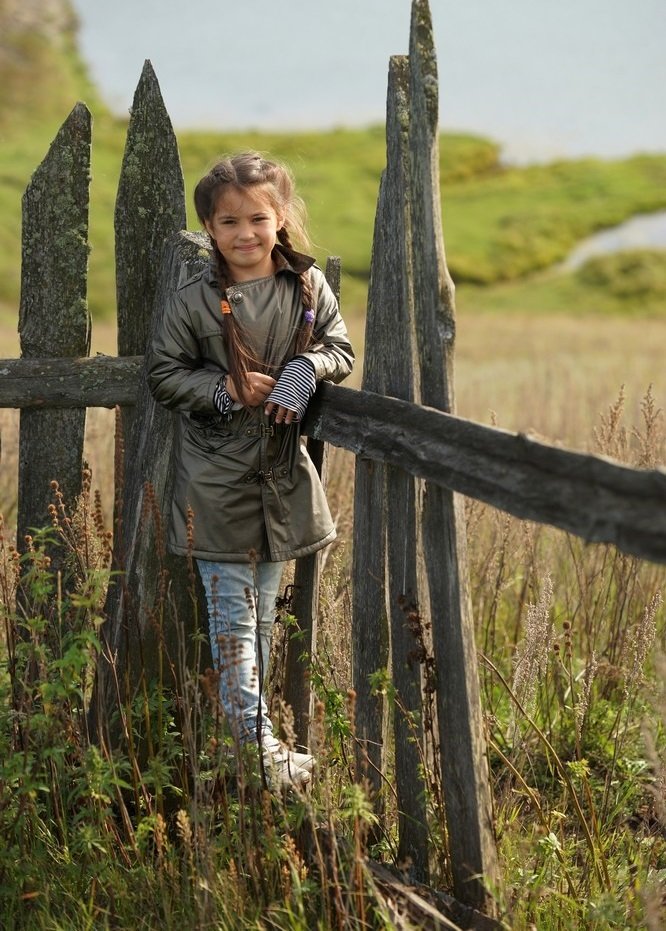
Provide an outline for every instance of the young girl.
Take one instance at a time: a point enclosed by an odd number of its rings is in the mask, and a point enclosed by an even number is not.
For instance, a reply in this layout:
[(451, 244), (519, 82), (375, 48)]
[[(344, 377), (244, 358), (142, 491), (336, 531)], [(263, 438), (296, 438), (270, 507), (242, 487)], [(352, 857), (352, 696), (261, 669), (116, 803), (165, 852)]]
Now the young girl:
[(285, 561), (312, 553), (334, 540), (335, 532), (321, 483), (300, 439), (299, 423), (319, 380), (341, 381), (350, 373), (354, 357), (337, 304), (324, 276), (311, 257), (293, 250), (291, 235), (307, 243), (303, 222), (304, 212), (288, 169), (253, 152), (221, 160), (197, 185), (194, 196), (198, 217), (211, 238), (212, 254), (210, 266), (181, 285), (172, 296), (149, 356), (149, 380), (154, 397), (167, 407), (183, 412), (168, 543), (174, 553), (195, 556), (207, 597), (211, 646), (218, 669), (221, 704), (238, 743), (258, 743), (270, 777), (276, 784), (308, 783), (313, 763), (311, 755), (286, 749), (275, 736), (262, 694), (262, 683), (267, 670), (275, 603)]

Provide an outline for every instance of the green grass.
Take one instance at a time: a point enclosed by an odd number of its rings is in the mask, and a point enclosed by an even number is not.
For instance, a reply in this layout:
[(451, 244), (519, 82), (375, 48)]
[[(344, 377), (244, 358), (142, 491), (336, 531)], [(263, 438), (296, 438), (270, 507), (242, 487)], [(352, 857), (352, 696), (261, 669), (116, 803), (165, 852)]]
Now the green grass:
[[(502, 169), (496, 161), (497, 149), (490, 141), (461, 136), (443, 136), (441, 141), (443, 218), (449, 267), (458, 284), (492, 285), (522, 279), (563, 259), (580, 238), (639, 213), (666, 207), (666, 156), (648, 156), (617, 162), (587, 161), (519, 169)], [(362, 309), (368, 273), (378, 184), (384, 161), (383, 127), (292, 135), (181, 133), (179, 139), (187, 195), (190, 229), (198, 226), (190, 205), (193, 185), (220, 153), (253, 147), (283, 159), (291, 165), (310, 211), (312, 239), (320, 262), (329, 254), (341, 255), (346, 275), (359, 283), (350, 287), (353, 310)], [(113, 257), (113, 211), (124, 142), (124, 123), (103, 113), (94, 120), (90, 229), (91, 244), (89, 300), (94, 319), (109, 319), (113, 315), (115, 284)], [(14, 314), (18, 300), (20, 197), (30, 174), (49, 146), (42, 132), (30, 131), (0, 143), (0, 301)], [(573, 280), (563, 289), (563, 278), (554, 286), (541, 282), (534, 295), (543, 301), (543, 310), (569, 308)], [(527, 281), (513, 289), (485, 287), (487, 306), (505, 306), (512, 298), (523, 299), (523, 284), (530, 293), (534, 283)], [(605, 286), (602, 280), (594, 288), (602, 306), (608, 303), (604, 296)], [(651, 312), (662, 304), (660, 295), (648, 296)], [(622, 301), (610, 300), (618, 310), (626, 309)]]
[(655, 250), (630, 250), (591, 259), (574, 272), (562, 273), (555, 269), (489, 287), (469, 285), (460, 288), (458, 306), (472, 311), (537, 314), (543, 316), (565, 312), (574, 316), (593, 315), (619, 315), (639, 318), (663, 316), (666, 309), (666, 252)]
[(58, 42), (51, 42), (45, 37), (32, 32), (12, 32), (11, 25), (7, 26), (7, 19), (3, 18), (2, 48), (4, 53), (0, 58), (0, 84), (3, 90), (0, 100), (0, 132), (2, 140), (23, 134), (27, 129), (37, 138), (48, 143), (51, 133), (78, 99), (85, 98), (95, 110), (103, 111), (105, 107), (78, 53), (75, 30), (71, 28), (60, 35)]
[[(179, 133), (179, 139), (188, 195), (200, 176), (219, 154), (251, 148), (266, 152), (288, 163), (292, 168), (311, 215), (312, 237), (320, 255), (335, 254), (343, 256), (346, 270), (349, 274), (367, 278), (379, 179), (385, 163), (385, 133), (383, 124), (359, 130), (339, 129), (325, 132), (292, 134), (239, 133), (229, 134), (197, 133)], [(491, 141), (472, 136), (445, 135), (441, 149), (441, 172), (444, 183), (460, 182), (498, 171), (498, 147)], [(197, 224), (192, 211), (189, 222)]]
[(577, 241), (600, 229), (618, 224), (633, 214), (666, 208), (666, 156), (638, 156), (621, 161), (583, 160), (509, 169), (468, 183), (444, 185), (442, 193), (445, 237), (450, 268), (456, 281), (487, 284), (516, 279), (563, 260)]

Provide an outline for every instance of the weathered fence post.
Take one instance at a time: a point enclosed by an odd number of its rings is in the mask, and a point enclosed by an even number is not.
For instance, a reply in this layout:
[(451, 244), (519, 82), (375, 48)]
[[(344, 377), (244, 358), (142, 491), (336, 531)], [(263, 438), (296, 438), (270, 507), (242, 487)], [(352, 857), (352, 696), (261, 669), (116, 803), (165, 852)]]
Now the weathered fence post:
[(636, 469), (602, 457), (554, 447), (528, 436), (486, 426), (435, 409), (365, 391), (323, 383), (311, 401), (304, 426), (306, 434), (351, 451), (358, 457), (382, 463), (391, 463), (419, 477), (495, 507), (521, 519), (540, 522), (574, 534), (588, 542), (612, 544), (628, 554), (659, 563), (666, 563), (666, 468)]
[[(466, 554), (463, 501), (446, 488), (426, 482), (421, 516), (423, 547), (429, 589), (436, 671), (436, 694), (444, 794), (455, 895), (462, 901), (488, 911), (494, 909), (489, 889), (497, 883), (497, 865), (490, 790), (483, 729)], [(453, 356), (455, 333), (454, 289), (446, 265), (442, 232), (439, 181), (437, 68), (428, 0), (413, 0), (409, 54), (411, 118), (410, 123), (412, 239), (412, 260), (416, 328), (421, 380), (421, 404), (448, 412), (454, 412)]]
[[(34, 173), (23, 199), (23, 238), (21, 291), (19, 323), (22, 358), (80, 357), (88, 355), (90, 343), (90, 321), (87, 306), (88, 223), (91, 131), (91, 115), (83, 103), (78, 103), (61, 127), (44, 160)], [(81, 489), (81, 475), (86, 411), (82, 410), (22, 410), (20, 419), (18, 515), (17, 541), (20, 549), (26, 533), (49, 524), (48, 507), (53, 499), (50, 482), (57, 479), (68, 507), (73, 507)]]
[[(294, 576), (294, 590), (291, 611), (299, 624), (300, 636), (289, 640), (284, 673), (284, 700), (292, 709), (297, 740), (304, 746), (310, 746), (309, 729), (312, 696), (308, 681), (309, 662), (301, 659), (303, 655), (310, 657), (316, 652), (317, 626), (322, 559), (322, 551), (296, 560)], [(310, 437), (307, 442), (307, 449), (325, 488), (327, 481), (327, 447), (322, 441)], [(340, 301), (340, 258), (328, 257), (326, 268), (326, 277), (338, 301)]]
[[(394, 717), (395, 763), (399, 837), (398, 854), (401, 861), (410, 864), (413, 877), (425, 883), (428, 877), (428, 840), (425, 787), (419, 775), (424, 753), (422, 678), (422, 655), (417, 637), (421, 636), (417, 571), (416, 479), (401, 468), (389, 464), (386, 468), (387, 567), (388, 574), (387, 607), (390, 620), (391, 664), (397, 699)], [(381, 188), (377, 217), (383, 247), (372, 259), (377, 261), (377, 278), (381, 280), (375, 312), (382, 318), (381, 343), (385, 373), (383, 391), (388, 395), (413, 402), (415, 393), (413, 354), (413, 299), (411, 273), (411, 220), (409, 200), (409, 75), (407, 57), (395, 56), (390, 60), (387, 105), (387, 165)]]
[[(170, 457), (173, 440), (173, 416), (156, 406), (143, 379), (140, 383), (136, 407), (123, 409), (124, 464), (116, 473), (116, 532), (115, 555), (120, 574), (110, 587), (106, 605), (106, 622), (102, 631), (108, 659), (100, 661), (91, 718), (94, 729), (100, 734), (103, 706), (113, 702), (115, 676), (110, 664), (115, 664), (119, 682), (124, 683), (130, 696), (142, 679), (157, 672), (162, 632), (156, 628), (154, 615), (165, 566), (173, 573), (175, 589), (184, 594), (190, 589), (185, 560), (173, 561), (163, 552), (167, 510), (164, 502), (171, 476)], [(165, 257), (165, 243), (186, 224), (183, 180), (176, 140), (152, 66), (146, 62), (135, 92), (115, 210), (119, 356), (140, 356), (146, 349), (154, 310), (159, 318), (169, 292), (179, 283), (185, 263), (201, 266), (202, 242), (189, 243), (186, 257), (174, 246)], [(154, 490), (154, 505), (146, 508), (147, 482)]]
[[(143, 354), (147, 344), (162, 262), (164, 243), (169, 236), (186, 227), (184, 185), (176, 137), (162, 98), (158, 82), (150, 61), (146, 60), (134, 95), (115, 207), (116, 281), (118, 323), (118, 356), (134, 356)], [(135, 408), (122, 408), (122, 433), (127, 454), (126, 461), (132, 468), (131, 448)], [(127, 476), (126, 471), (116, 477), (117, 491), (121, 491)]]
[[(164, 544), (173, 484), (172, 451), (178, 435), (180, 416), (156, 403), (149, 390), (144, 366), (140, 377), (136, 408), (135, 441), (132, 448), (132, 465), (124, 491), (122, 519), (126, 555), (123, 574), (107, 604), (107, 618), (102, 631), (106, 656), (100, 659), (94, 713), (98, 732), (104, 733), (104, 722), (100, 716), (104, 708), (115, 704), (115, 678), (112, 661), (129, 691), (122, 699), (129, 699), (144, 678), (148, 680), (157, 674), (160, 650), (174, 661), (180, 654), (182, 644), (192, 630), (192, 622), (197, 610), (192, 602), (193, 593), (186, 560), (166, 554)], [(167, 241), (155, 299), (154, 326), (159, 326), (168, 296), (183, 280), (201, 270), (209, 260), (208, 243), (204, 235), (181, 232)], [(158, 626), (165, 617), (174, 623), (169, 629)], [(168, 577), (168, 591), (163, 587)], [(176, 630), (176, 619), (182, 630)], [(165, 612), (166, 605), (174, 609)]]
[[(376, 806), (380, 811), (385, 807), (382, 793), (386, 758), (386, 702), (381, 688), (372, 689), (372, 676), (388, 669), (389, 656), (389, 631), (386, 604), (386, 554), (385, 465), (361, 454), (356, 456), (355, 467), (353, 534), (352, 547), (352, 683), (356, 694), (355, 727), (360, 746), (356, 756), (358, 771), (366, 777), (376, 799)], [(384, 229), (378, 211), (375, 222), (366, 319), (362, 389), (382, 394), (384, 385), (385, 371), (382, 351), (383, 277), (379, 272), (378, 261)], [(383, 202), (380, 188), (379, 203)]]

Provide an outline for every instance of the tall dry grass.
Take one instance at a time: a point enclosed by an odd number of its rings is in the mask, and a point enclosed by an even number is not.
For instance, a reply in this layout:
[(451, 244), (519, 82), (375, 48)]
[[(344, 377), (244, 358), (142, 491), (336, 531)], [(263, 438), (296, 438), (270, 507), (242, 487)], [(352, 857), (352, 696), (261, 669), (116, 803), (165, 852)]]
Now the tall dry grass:
[[(663, 651), (666, 647), (665, 567), (628, 557), (609, 546), (591, 546), (563, 532), (515, 519), (471, 499), (466, 505), (473, 606), (498, 840), (505, 886), (498, 893), (506, 925), (512, 928), (660, 928), (666, 920), (666, 835), (664, 785)], [(666, 325), (658, 320), (640, 322), (527, 318), (463, 320), (460, 324), (457, 361), (458, 413), (510, 429), (534, 432), (551, 442), (610, 456), (642, 469), (666, 463), (664, 408), (666, 373), (662, 361)], [(338, 485), (345, 487), (352, 474), (351, 460), (337, 452)], [(336, 658), (343, 682), (348, 644), (343, 642)], [(334, 620), (328, 635), (335, 642)]]
[[(83, 719), (94, 665), (108, 541), (102, 528), (110, 513), (113, 413), (95, 410), (89, 417), (86, 452), (101, 499), (86, 506), (91, 519), (62, 541), (76, 558), (79, 589), (59, 600), (60, 636), (51, 638), (47, 618), (53, 588), (38, 540), (25, 561), (34, 583), (29, 609), (14, 609), (17, 557), (11, 547), (11, 517), (6, 521), (1, 602), (9, 662), (0, 681), (3, 691), (0, 736), (0, 820), (7, 845), (0, 859), (0, 892), (11, 927), (310, 928), (400, 927), (395, 913), (363, 862), (368, 855), (391, 864), (395, 849), (395, 809), (389, 796), (380, 825), (354, 766), (350, 665), (349, 552), (353, 456), (333, 450), (329, 496), (341, 531), (339, 545), (329, 552), (322, 592), (321, 651), (313, 675), (318, 697), (314, 737), (320, 762), (313, 795), (283, 800), (267, 796), (250, 759), (241, 761), (243, 780), (239, 785), (208, 683), (182, 668), (176, 703), (167, 680), (124, 709), (126, 738), (123, 754), (101, 753), (88, 739)], [(470, 500), (466, 506), (476, 638), (502, 880), (496, 895), (506, 929), (659, 928), (665, 919), (666, 825), (664, 818), (665, 737), (663, 655), (666, 651), (663, 568), (622, 555), (609, 546), (589, 546), (562, 532), (516, 520)], [(664, 462), (664, 323), (568, 319), (467, 319), (462, 309), (458, 345), (458, 412), (647, 467)], [(18, 418), (3, 411), (2, 505), (12, 515), (12, 433)], [(434, 822), (433, 886), (447, 886), (446, 837)], [(87, 547), (87, 568), (80, 562), (85, 530), (99, 545)], [(428, 808), (437, 819), (436, 786)], [(143, 757), (132, 747), (147, 745), (153, 748)]]

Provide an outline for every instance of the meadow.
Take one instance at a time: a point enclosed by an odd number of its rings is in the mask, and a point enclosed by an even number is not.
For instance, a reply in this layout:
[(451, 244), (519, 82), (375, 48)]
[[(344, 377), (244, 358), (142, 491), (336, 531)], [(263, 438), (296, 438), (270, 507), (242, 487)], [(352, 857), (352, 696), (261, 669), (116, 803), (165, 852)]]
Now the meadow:
[[(79, 568), (77, 591), (66, 593), (60, 604), (55, 642), (46, 623), (48, 594), (55, 586), (38, 548), (29, 557), (30, 607), (15, 608), (16, 561), (9, 518), (3, 543), (2, 596), (5, 644), (11, 646), (0, 719), (0, 825), (6, 844), (0, 863), (0, 902), (9, 928), (61, 929), (106, 928), (404, 928), (406, 917), (364, 863), (392, 863), (396, 821), (389, 793), (379, 841), (371, 802), (355, 769), (349, 652), (349, 574), (353, 458), (333, 450), (330, 494), (342, 541), (328, 554), (320, 630), (321, 651), (313, 667), (318, 707), (313, 740), (320, 764), (311, 794), (281, 800), (267, 796), (246, 763), (239, 789), (205, 680), (183, 669), (184, 695), (169, 680), (155, 684), (125, 713), (129, 738), (120, 753), (101, 753), (87, 735), (85, 718), (108, 568), (113, 411), (90, 411), (87, 452), (100, 502), (88, 501), (88, 536), (53, 530)], [(666, 867), (664, 646), (663, 569), (469, 502), (467, 508), (474, 612), (502, 880), (495, 894), (505, 929), (659, 928), (663, 920)], [(477, 314), (460, 310), (457, 381), (459, 410), (468, 417), (538, 433), (551, 441), (607, 454), (643, 466), (664, 462), (663, 377), (664, 321), (612, 318), (602, 326), (598, 318)], [(432, 787), (433, 889), (448, 889), (447, 850)], [(12, 448), (3, 442), (2, 500), (11, 501)], [(325, 826), (330, 845), (303, 836), (309, 823)], [(278, 650), (290, 626), (287, 618), (275, 630)], [(164, 623), (177, 623), (165, 605)], [(36, 662), (38, 683), (27, 677)], [(150, 733), (150, 751), (138, 756)]]
[[(86, 719), (109, 572), (114, 412), (89, 412), (86, 456), (91, 466), (83, 498), (44, 516), (47, 529), (20, 558), (14, 546), (18, 412), (1, 410), (2, 468), (0, 475), (0, 635), (4, 660), (0, 674), (0, 907), (4, 928), (49, 931), (96, 929), (408, 929), (411, 904), (384, 886), (370, 864), (395, 865), (396, 813), (387, 772), (386, 813), (379, 825), (356, 758), (349, 657), (349, 578), (353, 457), (332, 451), (330, 496), (341, 537), (327, 556), (318, 654), (311, 667), (316, 706), (312, 742), (319, 763), (312, 791), (283, 798), (266, 792), (251, 761), (234, 754), (219, 720), (213, 679), (166, 656), (161, 680), (146, 684), (133, 705), (107, 709), (123, 736), (115, 753), (91, 740)], [(505, 930), (660, 929), (666, 921), (666, 619), (663, 603), (665, 569), (466, 501), (466, 511), (477, 650), (502, 880), (492, 894)], [(443, 214), (448, 259), (457, 287), (457, 402), (460, 415), (647, 467), (665, 464), (666, 261), (662, 252), (607, 256), (566, 275), (555, 268), (579, 238), (630, 215), (666, 207), (666, 156), (640, 156), (615, 163), (590, 160), (517, 169), (503, 165), (494, 142), (464, 136), (442, 137)], [(78, 66), (73, 46), (58, 54), (39, 46), (34, 51), (57, 96), (35, 108), (29, 91), (16, 84), (31, 118), (15, 129), (0, 119), (0, 355), (15, 355), (19, 270), (20, 193), (56, 129), (53, 118), (76, 91), (89, 95), (95, 115), (91, 217), (91, 304), (95, 350), (115, 353), (112, 212), (123, 141), (123, 123), (108, 114)], [(367, 272), (378, 178), (383, 162), (383, 129), (295, 135), (179, 133), (187, 189), (218, 152), (253, 146), (289, 160), (309, 205), (318, 257), (340, 253), (346, 271), (341, 302), (360, 353)], [(432, 850), (431, 885), (415, 891), (436, 906), (436, 891), (450, 888), (447, 844), (435, 777), (427, 779)], [(65, 588), (49, 567), (46, 544), (62, 547), (71, 578)], [(293, 625), (284, 614), (276, 625), (276, 653)], [(178, 624), (167, 599), (160, 607), (163, 624)], [(276, 702), (280, 678), (274, 669), (271, 688)]]

